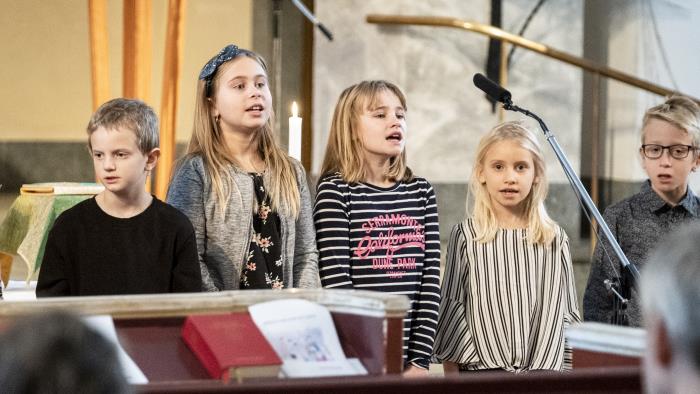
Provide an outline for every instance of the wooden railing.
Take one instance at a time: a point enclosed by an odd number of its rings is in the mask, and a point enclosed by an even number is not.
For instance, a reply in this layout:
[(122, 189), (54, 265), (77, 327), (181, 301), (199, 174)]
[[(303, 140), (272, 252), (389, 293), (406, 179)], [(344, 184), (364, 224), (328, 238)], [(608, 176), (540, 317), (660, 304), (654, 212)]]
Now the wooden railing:
[[(493, 26), (448, 17), (422, 16), (376, 15), (368, 15), (366, 19), (368, 23), (402, 25), (416, 25), (457, 28), (482, 34), (538, 53), (599, 75), (607, 77), (650, 92), (665, 96), (678, 92), (647, 81), (584, 58), (572, 55), (545, 45), (505, 31)], [(700, 104), (700, 99), (692, 97), (691, 98)]]
[[(411, 25), (456, 28), (481, 34), (540, 54), (590, 72), (593, 76), (592, 85), (591, 105), (593, 116), (598, 120), (600, 111), (600, 76), (605, 77), (653, 93), (664, 96), (668, 96), (678, 92), (584, 58), (573, 55), (550, 47), (546, 45), (505, 31), (494, 26), (462, 20), (450, 17), (424, 16), (377, 15), (372, 14), (365, 17), (368, 23), (388, 25)], [(599, 140), (600, 132), (599, 122), (595, 122), (590, 131), (592, 136), (591, 143), (591, 163), (590, 174), (591, 178), (590, 193), (594, 202), (598, 205), (598, 166), (600, 146)], [(501, 45), (501, 57), (499, 77), (499, 83), (503, 86), (507, 86), (507, 50), (506, 45)], [(699, 104), (700, 99), (685, 94)]]

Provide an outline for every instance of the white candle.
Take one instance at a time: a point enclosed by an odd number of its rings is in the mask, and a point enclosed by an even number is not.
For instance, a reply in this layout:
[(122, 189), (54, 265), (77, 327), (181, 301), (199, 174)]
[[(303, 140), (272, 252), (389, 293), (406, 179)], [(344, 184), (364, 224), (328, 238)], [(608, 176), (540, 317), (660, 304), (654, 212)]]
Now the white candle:
[(292, 105), (292, 115), (289, 119), (289, 128), (288, 132), (289, 136), (288, 152), (290, 156), (298, 160), (301, 160), (302, 118), (298, 116), (298, 110), (297, 103), (294, 101)]

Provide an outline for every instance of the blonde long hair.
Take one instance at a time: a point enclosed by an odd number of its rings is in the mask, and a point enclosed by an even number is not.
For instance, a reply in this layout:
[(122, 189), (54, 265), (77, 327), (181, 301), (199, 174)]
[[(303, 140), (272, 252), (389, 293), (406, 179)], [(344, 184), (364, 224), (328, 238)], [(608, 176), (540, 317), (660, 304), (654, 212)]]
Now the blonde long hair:
[[(389, 82), (381, 80), (369, 80), (360, 82), (345, 89), (339, 97), (334, 112), (327, 146), (321, 170), (321, 176), (339, 172), (345, 181), (349, 183), (356, 183), (366, 179), (368, 172), (367, 164), (364, 159), (363, 146), (359, 133), (359, 124), (360, 116), (366, 111), (376, 106), (381, 92), (388, 91), (396, 95), (404, 109), (407, 110), (406, 99), (402, 91), (395, 85)], [(412, 171), (406, 166), (406, 154), (405, 149), (400, 155), (391, 159), (388, 171), (385, 175), (395, 181), (410, 181), (413, 177)]]
[[(225, 68), (242, 56), (251, 58), (260, 64), (267, 75), (268, 69), (263, 58), (254, 52), (241, 49), (238, 55), (224, 63), (218, 68), (211, 81), (211, 97), (207, 97), (206, 80), (198, 80), (197, 87), (193, 131), (187, 149), (187, 156), (201, 155), (205, 165), (205, 170), (211, 181), (215, 194), (215, 198), (220, 207), (223, 214), (234, 190), (240, 194), (227, 167), (231, 165), (240, 168), (240, 163), (228, 152), (221, 130), (217, 124), (212, 113), (212, 101), (219, 86), (221, 76)], [(271, 107), (271, 114), (265, 125), (258, 130), (258, 151), (261, 156), (270, 175), (269, 180), (270, 184), (266, 185), (269, 195), (272, 209), (289, 214), (296, 218), (300, 210), (300, 200), (299, 187), (293, 162), (289, 157), (280, 147), (273, 129), (274, 119), (274, 113)]]
[[(472, 210), (472, 217), (476, 225), (477, 236), (475, 241), (488, 242), (494, 239), (499, 227), (493, 207), (491, 198), (487, 190), (486, 185), (479, 181), (479, 175), (484, 168), (486, 155), (488, 151), (495, 143), (507, 140), (515, 142), (532, 154), (537, 182), (533, 183), (532, 188), (525, 201), (525, 210), (527, 217), (528, 239), (531, 243), (550, 244), (555, 237), (557, 225), (549, 216), (544, 205), (544, 201), (548, 190), (548, 183), (546, 177), (546, 169), (540, 146), (534, 134), (518, 122), (506, 122), (498, 125), (481, 138), (478, 146), (476, 160), (472, 173), (469, 187), (474, 199)], [(469, 198), (466, 203), (469, 205)]]

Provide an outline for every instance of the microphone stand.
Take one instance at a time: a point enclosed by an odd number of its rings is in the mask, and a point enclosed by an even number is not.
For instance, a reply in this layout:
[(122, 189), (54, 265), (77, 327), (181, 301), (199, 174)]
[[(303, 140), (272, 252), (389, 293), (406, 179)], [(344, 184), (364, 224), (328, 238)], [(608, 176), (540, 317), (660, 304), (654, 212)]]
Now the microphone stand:
[(629, 262), (599, 211), (566, 157), (554, 135), (539, 116), (527, 110), (513, 104), (509, 97), (502, 97), (503, 109), (521, 113), (536, 120), (539, 124), (562, 167), (575, 193), (596, 220), (605, 238), (612, 247), (615, 254), (622, 264), (625, 271), (621, 273), (620, 283), (611, 283), (608, 279), (604, 285), (615, 294), (614, 303), (614, 309), (613, 324), (628, 324), (625, 312), (630, 294), (630, 286), (626, 286), (628, 281), (630, 285), (635, 285), (639, 280), (640, 274), (636, 266)]
[(316, 18), (300, 0), (292, 0), (292, 2), (299, 10), (314, 26), (318, 27), (325, 37), (330, 41), (334, 40), (333, 39), (332, 33)]

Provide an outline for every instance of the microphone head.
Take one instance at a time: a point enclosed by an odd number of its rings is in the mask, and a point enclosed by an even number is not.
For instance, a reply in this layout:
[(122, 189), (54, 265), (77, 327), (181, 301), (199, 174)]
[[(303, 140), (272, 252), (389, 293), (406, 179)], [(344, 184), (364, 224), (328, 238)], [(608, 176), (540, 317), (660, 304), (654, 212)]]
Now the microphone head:
[(473, 81), (474, 85), (485, 93), (494, 100), (505, 104), (511, 102), (511, 93), (496, 83), (492, 81), (480, 73), (476, 73), (473, 77)]

